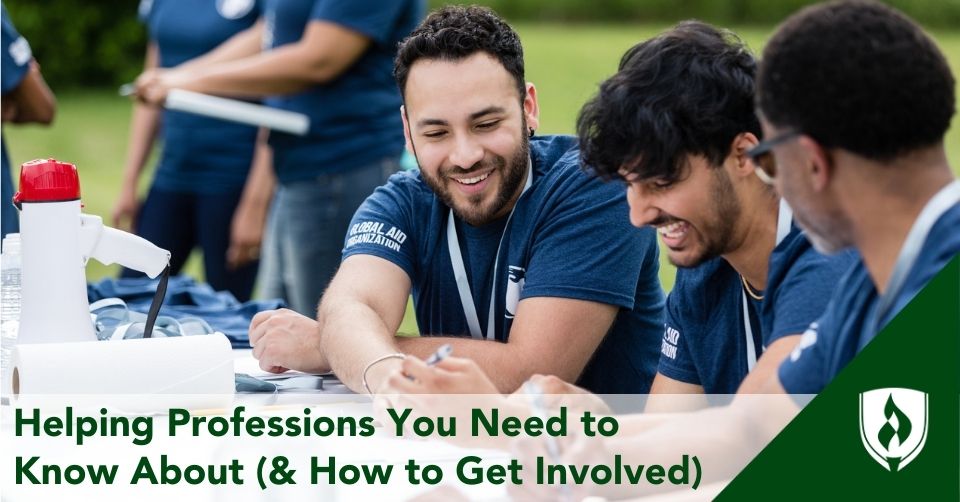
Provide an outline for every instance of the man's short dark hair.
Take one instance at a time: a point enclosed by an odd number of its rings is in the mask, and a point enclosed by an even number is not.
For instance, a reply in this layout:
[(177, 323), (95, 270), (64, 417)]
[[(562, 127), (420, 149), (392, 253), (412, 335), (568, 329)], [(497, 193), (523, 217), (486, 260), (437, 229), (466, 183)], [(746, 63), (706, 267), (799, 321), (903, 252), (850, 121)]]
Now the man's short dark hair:
[(581, 109), (577, 124), (583, 162), (595, 173), (606, 179), (619, 178), (618, 170), (622, 168), (639, 175), (641, 179), (660, 179), (671, 183), (685, 176), (688, 155), (705, 156), (713, 166), (719, 166), (728, 155), (734, 138), (745, 131), (760, 136), (760, 126), (754, 110), (754, 82), (757, 65), (751, 53), (734, 34), (698, 21), (685, 21), (668, 31), (633, 47), (622, 57), (618, 72), (600, 85), (599, 92)]
[(526, 88), (522, 47), (518, 34), (493, 11), (486, 7), (453, 5), (441, 8), (433, 12), (404, 40), (400, 43), (394, 65), (394, 75), (403, 96), (410, 68), (419, 59), (436, 59), (450, 61), (459, 61), (480, 52), (484, 52), (497, 59), (515, 79), (521, 102), (526, 96)]
[(826, 148), (841, 148), (876, 161), (888, 161), (901, 155), (942, 141), (955, 111), (954, 78), (941, 52), (921, 28), (901, 13), (878, 2), (858, 0), (828, 3), (809, 7), (788, 18), (779, 28), (764, 50), (758, 81), (758, 103), (764, 117), (777, 127), (799, 131), (812, 137)]

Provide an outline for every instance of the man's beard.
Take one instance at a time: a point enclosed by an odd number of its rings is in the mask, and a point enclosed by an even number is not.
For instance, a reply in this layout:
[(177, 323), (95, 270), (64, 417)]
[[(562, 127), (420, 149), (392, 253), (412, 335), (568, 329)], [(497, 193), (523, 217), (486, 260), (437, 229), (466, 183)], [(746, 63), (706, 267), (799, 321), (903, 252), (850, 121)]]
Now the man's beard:
[[(439, 172), (436, 178), (421, 169), (421, 177), (433, 191), (456, 216), (472, 226), (481, 226), (495, 220), (518, 193), (528, 166), (529, 158), (529, 138), (522, 135), (520, 145), (509, 160), (501, 156), (494, 156), (491, 160), (484, 159), (465, 170), (457, 166)], [(484, 193), (470, 196), (464, 204), (457, 205), (450, 189), (450, 184), (458, 183), (448, 176), (455, 173), (461, 177), (469, 177), (473, 173), (491, 169), (500, 174), (500, 181), (494, 198), (489, 204), (483, 205)]]
[(850, 240), (841, 238), (846, 233), (841, 230), (842, 226), (836, 223), (828, 222), (820, 222), (822, 224), (812, 225), (810, 220), (803, 218), (803, 213), (794, 210), (794, 218), (798, 225), (804, 232), (807, 239), (818, 253), (825, 255), (833, 255), (850, 247)]
[(703, 223), (698, 229), (702, 247), (700, 253), (677, 263), (667, 255), (671, 263), (678, 267), (691, 268), (731, 251), (731, 243), (736, 224), (742, 214), (742, 209), (729, 176), (722, 168), (717, 168), (717, 172), (712, 173), (714, 178), (711, 189), (712, 199), (714, 203), (711, 212), (715, 218), (708, 223)]

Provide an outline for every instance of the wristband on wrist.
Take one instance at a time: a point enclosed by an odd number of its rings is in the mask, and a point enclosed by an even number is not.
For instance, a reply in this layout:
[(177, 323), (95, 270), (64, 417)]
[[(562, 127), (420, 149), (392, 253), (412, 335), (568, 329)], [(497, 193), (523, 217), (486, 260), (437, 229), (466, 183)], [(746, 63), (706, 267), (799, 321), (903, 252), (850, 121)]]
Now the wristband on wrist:
[(367, 364), (363, 371), (362, 376), (362, 384), (364, 389), (369, 395), (373, 395), (367, 381), (367, 374), (370, 369), (376, 364), (389, 359), (404, 359), (405, 355), (401, 353), (391, 353), (379, 357)]

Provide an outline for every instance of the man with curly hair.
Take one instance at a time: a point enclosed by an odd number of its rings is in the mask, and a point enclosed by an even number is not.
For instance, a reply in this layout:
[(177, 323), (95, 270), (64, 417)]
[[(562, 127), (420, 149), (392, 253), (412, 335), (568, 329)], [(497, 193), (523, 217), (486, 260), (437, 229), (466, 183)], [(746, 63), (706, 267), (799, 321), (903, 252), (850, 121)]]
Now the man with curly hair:
[(626, 182), (632, 224), (656, 227), (671, 262), (679, 268), (674, 287), (668, 298), (658, 374), (650, 392), (659, 394), (756, 392), (795, 346), (805, 328), (821, 314), (835, 286), (833, 278), (843, 274), (853, 263), (853, 254), (825, 257), (816, 252), (793, 220), (791, 209), (764, 179), (746, 153), (758, 143), (762, 131), (754, 109), (756, 61), (745, 45), (731, 33), (697, 21), (687, 21), (630, 49), (622, 58), (618, 72), (600, 85), (600, 91), (583, 107), (577, 123), (583, 161), (602, 177)]

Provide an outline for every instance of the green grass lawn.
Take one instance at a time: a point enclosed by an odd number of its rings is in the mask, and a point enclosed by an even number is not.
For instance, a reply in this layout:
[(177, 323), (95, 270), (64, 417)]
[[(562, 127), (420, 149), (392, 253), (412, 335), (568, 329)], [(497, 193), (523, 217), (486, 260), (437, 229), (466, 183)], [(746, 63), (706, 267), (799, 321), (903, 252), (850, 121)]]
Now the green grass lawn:
[[(120, 176), (126, 151), (130, 106), (126, 99), (118, 97), (113, 89), (58, 92), (58, 115), (54, 126), (47, 129), (35, 127), (5, 127), (3, 132), (14, 165), (33, 158), (50, 157), (75, 163), (81, 172), (83, 199), (86, 212), (103, 216), (107, 221), (120, 184)], [(572, 133), (578, 109), (595, 91), (598, 83), (613, 73), (623, 52), (632, 45), (665, 29), (666, 25), (577, 26), (554, 24), (521, 24), (517, 26), (525, 47), (528, 79), (538, 87), (541, 110), (541, 133)], [(955, 73), (960, 75), (960, 31), (933, 33), (946, 54)], [(758, 53), (774, 28), (739, 28), (734, 30)], [(956, 119), (948, 137), (948, 153), (954, 169), (960, 174), (960, 130)], [(93, 263), (87, 269), (88, 279), (94, 280), (116, 273), (115, 268)], [(672, 288), (675, 269), (664, 261), (661, 265), (660, 276), (665, 289)], [(187, 265), (187, 273), (203, 278), (200, 263), (195, 255)], [(405, 320), (403, 330), (416, 332), (414, 326)], [(145, 189), (149, 180), (146, 176), (141, 186)], [(56, 92), (57, 82), (50, 82)]]

